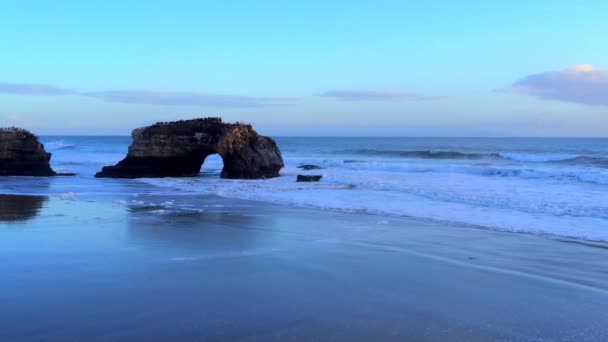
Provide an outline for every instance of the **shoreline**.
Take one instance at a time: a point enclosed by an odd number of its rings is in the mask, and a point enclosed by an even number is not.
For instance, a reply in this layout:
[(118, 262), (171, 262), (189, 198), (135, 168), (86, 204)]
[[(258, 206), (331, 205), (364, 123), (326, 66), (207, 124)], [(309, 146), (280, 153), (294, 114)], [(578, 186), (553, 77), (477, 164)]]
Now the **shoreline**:
[[(384, 232), (391, 230), (395, 233), (408, 235), (420, 240), (426, 238), (430, 241), (444, 239), (444, 247), (448, 245), (456, 246), (456, 242), (447, 243), (448, 239), (455, 239), (461, 242), (472, 236), (476, 238), (506, 239), (508, 243), (526, 241), (531, 241), (544, 247), (551, 246), (571, 245), (585, 249), (599, 249), (608, 251), (608, 242), (542, 233), (513, 231), (431, 220), (413, 217), (384, 215), (372, 212), (325, 209), (246, 199), (240, 199), (211, 195), (181, 194), (149, 194), (126, 198), (112, 194), (100, 196), (51, 195), (0, 194), (0, 200), (7, 196), (45, 198), (36, 202), (42, 212), (46, 204), (54, 202), (62, 202), (77, 206), (91, 204), (100, 205), (105, 208), (112, 208), (116, 212), (124, 214), (122, 219), (129, 219), (129, 215), (143, 219), (143, 224), (163, 223), (171, 226), (175, 217), (202, 214), (208, 211), (212, 212), (225, 210), (231, 213), (245, 212), (245, 215), (254, 216), (258, 214), (249, 212), (252, 208), (263, 209), (264, 215), (275, 212), (286, 214), (301, 215), (318, 217), (319, 223), (328, 220), (332, 223), (340, 221), (352, 224), (356, 222), (366, 225), (369, 229)], [(416, 249), (404, 251), (422, 256), (441, 259), (444, 257), (428, 251), (434, 248), (427, 248), (421, 244), (407, 245)], [(487, 254), (493, 252), (487, 245), (485, 249), (476, 246), (474, 253)], [(384, 245), (378, 244), (382, 248), (401, 248), (390, 244)], [(608, 291), (608, 276), (606, 286), (601, 289)], [(445, 262), (455, 262), (446, 257)], [(27, 221), (17, 223), (27, 225)], [(194, 220), (188, 224), (197, 224)], [(485, 265), (470, 265), (476, 267)], [(363, 242), (374, 244), (370, 241)]]
[[(57, 194), (111, 192), (118, 193), (187, 192), (253, 200), (326, 210), (351, 212), (356, 211), (392, 217), (405, 217), (445, 224), (513, 232), (526, 232), (608, 243), (608, 215), (602, 200), (606, 196), (605, 150), (602, 144), (587, 142), (572, 144), (558, 140), (538, 144), (518, 139), (493, 142), (441, 139), (422, 140), (398, 138), (375, 142), (355, 139), (351, 144), (336, 138), (329, 143), (309, 138), (285, 138), (278, 142), (285, 152), (284, 167), (279, 177), (257, 182), (219, 179), (223, 165), (222, 158), (216, 154), (206, 158), (198, 178), (141, 178), (120, 183), (117, 179), (94, 179), (93, 175), (106, 165), (113, 165), (122, 159), (131, 141), (127, 139), (81, 137), (45, 141), (53, 157), (52, 165), (59, 172), (74, 172), (80, 175), (70, 179), (38, 180), (2, 179), (0, 187), (11, 192), (48, 192)], [(311, 184), (296, 183), (296, 176), (304, 171), (296, 167), (305, 164), (318, 165), (322, 170), (303, 172), (307, 174), (318, 173), (324, 177), (322, 182)], [(343, 163), (349, 160), (359, 160), (363, 163)], [(504, 158), (495, 158), (502, 153)]]
[(498, 227), (470, 224), (452, 221), (448, 221), (419, 217), (380, 212), (372, 210), (353, 209), (351, 210), (346, 209), (328, 208), (310, 205), (300, 204), (291, 204), (279, 202), (258, 200), (259, 199), (247, 199), (228, 197), (216, 196), (227, 200), (244, 201), (249, 201), (256, 202), (262, 205), (269, 204), (280, 206), (298, 208), (308, 210), (313, 210), (323, 212), (366, 215), (412, 221), (412, 223), (429, 224), (440, 226), (449, 226), (461, 228), (491, 231), (505, 233), (531, 235), (566, 242), (585, 244), (590, 247), (604, 248), (608, 248), (608, 240), (587, 238), (573, 235), (563, 235), (540, 231), (539, 232), (531, 231), (514, 230)]
[[(163, 188), (146, 182), (137, 184), (143, 188), (148, 187), (154, 187), (159, 191), (155, 192), (132, 195), (127, 199), (136, 200), (140, 197), (145, 197), (149, 196), (156, 197), (167, 196), (195, 198), (199, 197), (216, 198), (236, 202), (249, 202), (256, 203), (262, 206), (267, 205), (331, 213), (337, 213), (361, 215), (368, 215), (396, 220), (407, 220), (414, 224), (427, 224), (490, 231), (513, 234), (519, 234), (537, 236), (555, 240), (561, 240), (566, 243), (579, 243), (590, 247), (603, 248), (608, 248), (608, 240), (571, 235), (560, 234), (541, 231), (529, 231), (503, 228), (499, 227), (478, 225), (465, 223), (420, 217), (379, 212), (374, 210), (331, 208), (304, 204), (286, 203), (280, 201), (264, 200), (253, 198), (244, 198), (224, 196), (212, 194), (199, 194), (192, 192), (184, 192), (180, 193), (182, 189)], [(114, 202), (119, 199), (125, 201), (124, 196), (117, 193), (75, 193), (71, 192), (63, 193), (42, 193), (32, 192), (28, 193), (16, 192), (4, 193), (0, 192), (0, 196), (39, 196), (43, 197), (63, 199), (75, 197), (74, 200), (90, 200), (114, 198)]]
[(594, 323), (608, 320), (608, 276), (605, 272), (606, 249), (561, 241), (533, 234), (520, 234), (438, 224), (402, 218), (388, 218), (362, 213), (333, 212), (217, 197), (141, 195), (136, 201), (105, 198), (50, 198), (33, 204), (38, 211), (26, 220), (0, 223), (0, 258), (9, 261), (0, 265), (0, 271), (6, 278), (0, 300), (8, 304), (0, 308), (0, 336), (16, 341), (33, 338), (122, 340), (143, 339), (232, 339), (259, 340), (340, 339), (363, 340), (380, 337), (384, 340), (422, 339), (427, 340), (461, 339), (466, 340), (567, 340), (573, 336), (583, 336), (590, 340), (606, 340), (608, 332)]

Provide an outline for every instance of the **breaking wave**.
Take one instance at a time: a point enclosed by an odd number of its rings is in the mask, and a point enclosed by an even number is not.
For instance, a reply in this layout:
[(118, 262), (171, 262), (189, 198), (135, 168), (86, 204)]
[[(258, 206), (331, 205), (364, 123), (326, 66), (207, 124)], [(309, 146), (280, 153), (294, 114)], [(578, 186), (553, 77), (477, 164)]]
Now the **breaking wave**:
[(76, 149), (76, 145), (64, 142), (63, 140), (58, 140), (54, 141), (51, 141), (44, 144), (45, 145), (45, 149), (49, 151), (64, 150), (72, 150)]
[(478, 159), (509, 160), (521, 162), (540, 163), (554, 163), (591, 166), (608, 168), (608, 158), (604, 157), (583, 155), (563, 154), (545, 154), (523, 153), (510, 153), (494, 152), (490, 153), (472, 152), (448, 151), (418, 150), (409, 151), (391, 150), (363, 149), (353, 150), (339, 151), (340, 154), (344, 153), (349, 154), (371, 156), (402, 157), (406, 158), (429, 159)]
[(386, 156), (431, 159), (473, 159), (496, 158), (501, 158), (500, 154), (496, 153), (468, 153), (456, 151), (436, 151), (428, 150), (410, 151), (388, 150), (364, 149), (356, 150), (339, 151), (339, 153), (374, 156)]

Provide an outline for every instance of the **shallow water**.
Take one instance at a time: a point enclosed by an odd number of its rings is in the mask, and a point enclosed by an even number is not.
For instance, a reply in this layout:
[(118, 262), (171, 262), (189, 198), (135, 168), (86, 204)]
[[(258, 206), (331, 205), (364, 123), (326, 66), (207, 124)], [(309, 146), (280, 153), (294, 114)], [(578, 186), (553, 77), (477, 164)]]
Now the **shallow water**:
[[(80, 176), (49, 179), (15, 178), (0, 178), (0, 193), (76, 196), (129, 194), (171, 194), (177, 192), (256, 200), (328, 210), (367, 212), (393, 216), (402, 216), (503, 230), (549, 234), (608, 242), (608, 139), (547, 139), (425, 138), (277, 138), (286, 162), (283, 177), (262, 181), (224, 180), (218, 179), (223, 164), (219, 156), (211, 156), (205, 163), (200, 177), (128, 180), (94, 179), (93, 175), (105, 165), (111, 165), (124, 158), (131, 137), (42, 137), (47, 149), (53, 153), (52, 162), (54, 169), (63, 172), (77, 172)], [(324, 175), (322, 182), (310, 184), (295, 183), (298, 173)], [(296, 167), (302, 164), (321, 165), (321, 170), (302, 171)]]
[[(406, 219), (354, 213), (330, 212), (197, 195), (81, 196), (63, 198), (53, 195), (43, 199), (21, 200), (22, 206), (0, 206), (0, 272), (3, 276), (0, 294), (0, 337), (4, 340), (256, 340), (427, 340), (602, 341), (608, 338), (604, 322), (608, 321), (608, 265), (606, 261), (608, 245), (597, 243), (435, 224)], [(13, 220), (21, 210), (29, 212), (27, 219)]]

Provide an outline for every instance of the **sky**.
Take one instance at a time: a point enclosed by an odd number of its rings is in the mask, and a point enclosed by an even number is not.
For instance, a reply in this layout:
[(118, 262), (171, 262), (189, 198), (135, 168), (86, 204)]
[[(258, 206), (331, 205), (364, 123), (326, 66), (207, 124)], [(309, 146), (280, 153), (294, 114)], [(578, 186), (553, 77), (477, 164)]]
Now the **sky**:
[(608, 137), (608, 1), (600, 1), (381, 1), (229, 1), (53, 1), (3, 0), (0, 12), (0, 126), (20, 126), (42, 135), (128, 135), (133, 128), (159, 121), (221, 115), (227, 121), (250, 121), (260, 133), (278, 136), (535, 136)]

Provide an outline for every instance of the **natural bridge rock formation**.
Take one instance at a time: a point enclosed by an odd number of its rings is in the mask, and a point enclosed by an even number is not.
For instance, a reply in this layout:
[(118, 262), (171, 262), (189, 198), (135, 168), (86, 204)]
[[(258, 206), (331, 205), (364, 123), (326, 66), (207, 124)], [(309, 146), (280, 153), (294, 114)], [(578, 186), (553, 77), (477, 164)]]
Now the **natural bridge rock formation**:
[(238, 123), (232, 124), (222, 122), (222, 118), (206, 118), (171, 122), (158, 123), (148, 127), (136, 129), (132, 132), (132, 142), (126, 157), (116, 165), (104, 167), (102, 171), (96, 174), (96, 177), (127, 178), (154, 177), (185, 177), (198, 175), (207, 156), (218, 153), (222, 158), (224, 165), (221, 178), (254, 179), (277, 177), (283, 165), (281, 154), (274, 140), (257, 134), (251, 125)]
[(51, 154), (46, 152), (38, 137), (26, 130), (12, 127), (10, 128), (0, 128), (0, 176), (53, 176), (57, 174), (51, 169), (50, 164)]

